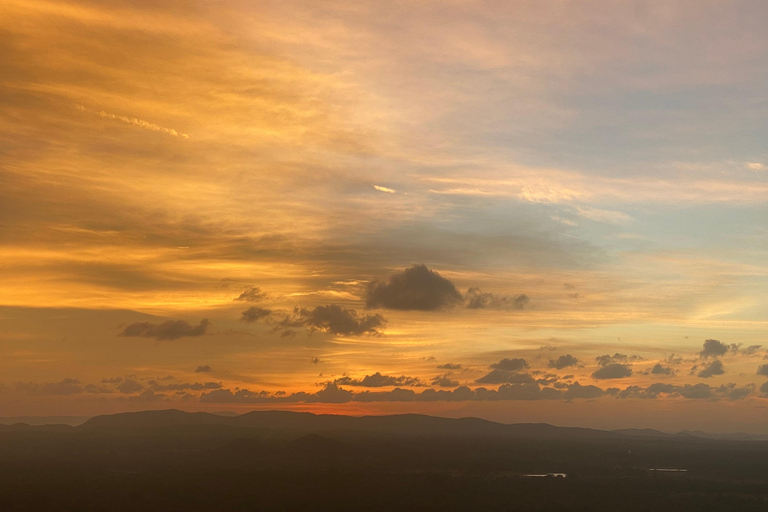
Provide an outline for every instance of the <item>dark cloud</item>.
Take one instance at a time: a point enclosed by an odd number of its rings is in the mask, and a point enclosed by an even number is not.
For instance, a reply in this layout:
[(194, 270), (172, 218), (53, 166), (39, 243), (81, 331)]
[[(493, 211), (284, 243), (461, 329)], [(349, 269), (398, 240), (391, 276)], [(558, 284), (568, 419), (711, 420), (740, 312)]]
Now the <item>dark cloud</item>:
[(480, 387), (473, 390), (466, 386), (460, 386), (453, 390), (437, 390), (429, 388), (418, 394), (410, 389), (395, 388), (391, 391), (381, 392), (364, 391), (357, 393), (346, 390), (331, 382), (322, 390), (314, 394), (300, 392), (289, 395), (264, 392), (252, 392), (248, 390), (217, 390), (201, 395), (201, 402), (230, 403), (291, 403), (302, 402), (306, 403), (321, 402), (331, 403), (354, 402), (419, 401), (423, 402), (442, 401), (527, 400), (541, 400), (595, 398), (607, 393), (595, 386), (581, 386), (578, 382), (568, 386), (561, 390), (541, 386), (539, 383), (532, 382), (503, 384), (496, 390)]
[(109, 394), (114, 392), (113, 390), (103, 386), (99, 386), (94, 384), (88, 384), (83, 387), (83, 392), (90, 394)]
[(211, 372), (212, 370), (211, 366), (207, 365), (200, 365), (202, 366), (198, 366), (194, 371), (197, 373)]
[(399, 310), (409, 310), (432, 311), (452, 307), (462, 302), (463, 298), (451, 281), (443, 277), (423, 264), (418, 264), (393, 275), (386, 281), (372, 281), (367, 285), (366, 308), (381, 308)]
[(768, 377), (768, 364), (759, 365), (756, 375), (759, 375)]
[[(619, 399), (656, 399), (663, 395), (691, 399), (716, 399), (739, 400), (748, 396), (756, 389), (753, 384), (739, 387), (734, 382), (714, 388), (702, 383), (694, 385), (686, 384), (681, 386), (665, 383), (655, 383), (645, 388), (638, 386), (630, 386), (623, 390), (616, 388), (603, 389), (595, 385), (567, 384), (559, 381), (554, 388), (542, 386), (538, 381), (501, 384), (497, 390), (481, 387), (471, 389), (466, 386), (460, 386), (453, 390), (436, 389), (428, 388), (419, 393), (411, 389), (396, 388), (390, 391), (365, 391), (357, 393), (341, 388), (337, 383), (329, 383), (321, 390), (313, 394), (302, 392), (287, 394), (283, 392), (273, 393), (262, 391), (219, 389), (203, 394), (200, 398), (201, 402), (222, 403), (306, 403), (387, 402), (482, 401), (515, 400), (562, 400), (593, 399), (605, 396), (614, 396)], [(768, 381), (759, 390), (768, 398)]]
[(674, 375), (676, 371), (670, 367), (665, 367), (659, 363), (655, 364), (650, 371), (651, 374), (656, 375)]
[(119, 384), (124, 379), (121, 377), (115, 377), (111, 378), (105, 378), (101, 380), (101, 383), (115, 384)]
[(241, 320), (248, 323), (252, 323), (264, 318), (266, 318), (270, 316), (272, 312), (270, 309), (252, 306), (241, 313)]
[(535, 382), (535, 379), (530, 374), (513, 371), (494, 369), (489, 373), (475, 381), (476, 382), (482, 384), (521, 383), (526, 383)]
[(702, 378), (708, 378), (713, 376), (725, 374), (723, 363), (719, 360), (715, 360), (710, 364), (704, 367), (697, 375)]
[(767, 381), (761, 385), (760, 390), (762, 394), (762, 396), (768, 398), (768, 381)]
[(462, 364), (446, 363), (445, 364), (439, 365), (436, 367), (439, 369), (454, 370), (458, 370), (462, 368)]
[(703, 350), (699, 354), (702, 359), (706, 359), (710, 357), (718, 357), (724, 355), (732, 347), (714, 339), (706, 339), (703, 345)]
[(83, 389), (78, 379), (68, 378), (62, 380), (54, 383), (45, 383), (41, 384), (29, 382), (25, 383), (20, 382), (16, 384), (16, 390), (32, 394), (65, 395), (70, 395), (82, 393)]
[(54, 395), (72, 395), (85, 393), (92, 394), (105, 394), (112, 393), (111, 389), (93, 384), (82, 385), (78, 379), (70, 378), (65, 378), (58, 382), (48, 383), (19, 382), (15, 384), (17, 391), (33, 394)]
[(611, 363), (603, 366), (593, 373), (592, 377), (596, 379), (616, 379), (628, 377), (632, 375), (632, 370), (630, 366), (625, 364)]
[(267, 294), (262, 291), (259, 287), (252, 286), (247, 289), (240, 295), (234, 301), (250, 302), (259, 302), (267, 298)]
[(725, 398), (729, 400), (740, 400), (745, 398), (753, 393), (755, 388), (755, 384), (750, 384), (740, 387), (739, 387), (734, 383), (728, 383), (717, 388), (716, 391)]
[(577, 358), (569, 354), (559, 356), (557, 360), (549, 360), (548, 367), (557, 369), (561, 369), (574, 366), (577, 366), (579, 362)]
[(140, 337), (153, 338), (159, 340), (171, 340), (183, 337), (192, 337), (204, 335), (210, 323), (208, 319), (203, 319), (196, 327), (183, 320), (168, 320), (159, 324), (144, 322), (133, 323), (128, 326), (118, 335), (128, 337)]
[(366, 387), (401, 386), (422, 386), (424, 385), (418, 378), (405, 376), (394, 376), (382, 375), (379, 371), (373, 374), (364, 376), (362, 379), (356, 379), (346, 376), (334, 380), (333, 383), (337, 385), (344, 385)]
[(431, 384), (435, 386), (444, 387), (457, 387), (460, 383), (456, 380), (452, 380), (450, 372), (445, 374), (436, 376), (431, 380)]
[(685, 398), (694, 399), (705, 399), (713, 397), (712, 388), (705, 384), (702, 383), (694, 385), (687, 384), (677, 389), (677, 394)]
[(605, 391), (598, 387), (593, 385), (583, 386), (576, 382), (568, 386), (564, 394), (564, 398), (568, 399), (587, 398), (596, 398), (605, 394)]
[(637, 355), (627, 356), (626, 354), (616, 353), (612, 355), (607, 354), (596, 357), (595, 359), (599, 366), (606, 366), (612, 364), (625, 364), (628, 362), (641, 361), (645, 359)]
[(360, 315), (353, 309), (345, 309), (337, 305), (332, 304), (327, 306), (319, 306), (312, 309), (296, 308), (291, 318), (286, 318), (282, 325), (287, 328), (289, 327), (302, 326), (312, 331), (317, 331), (343, 335), (379, 335), (381, 330), (386, 324), (386, 319), (379, 314), (369, 315)]
[(526, 360), (521, 358), (515, 358), (511, 359), (505, 358), (500, 361), (489, 366), (491, 369), (507, 371), (518, 371), (527, 368), (529, 366)]
[(144, 389), (143, 385), (136, 381), (132, 379), (125, 379), (123, 383), (120, 384), (117, 388), (121, 393), (126, 394), (131, 394), (140, 391)]
[(492, 309), (517, 310), (524, 309), (530, 300), (529, 297), (523, 294), (515, 296), (503, 295), (499, 295), (488, 292), (483, 292), (478, 288), (474, 287), (469, 289), (465, 295), (464, 300), (465, 307), (469, 309), (481, 309), (485, 308)]
[(189, 390), (194, 391), (218, 389), (222, 388), (221, 383), (216, 382), (194, 383), (184, 383), (162, 384), (151, 379), (148, 383), (149, 389), (156, 392), (169, 391), (185, 391)]

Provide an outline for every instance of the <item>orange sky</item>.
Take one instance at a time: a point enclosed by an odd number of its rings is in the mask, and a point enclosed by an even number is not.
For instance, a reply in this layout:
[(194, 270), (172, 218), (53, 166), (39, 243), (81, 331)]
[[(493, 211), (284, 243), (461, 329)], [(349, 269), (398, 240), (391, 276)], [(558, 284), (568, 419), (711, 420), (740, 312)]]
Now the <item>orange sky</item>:
[(604, 427), (694, 428), (766, 432), (768, 328), (768, 155), (765, 151), (768, 7), (757, 1), (582, 2), (182, 2), (7, 0), (0, 5), (0, 344), (0, 416), (98, 413), (153, 408), (224, 410), (276, 407), (369, 414), (405, 411)]

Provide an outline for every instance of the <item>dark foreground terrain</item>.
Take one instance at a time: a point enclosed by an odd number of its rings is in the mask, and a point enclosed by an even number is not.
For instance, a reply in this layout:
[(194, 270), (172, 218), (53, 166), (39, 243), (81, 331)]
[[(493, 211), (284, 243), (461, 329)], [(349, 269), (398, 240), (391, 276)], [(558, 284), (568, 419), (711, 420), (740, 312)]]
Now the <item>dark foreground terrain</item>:
[[(768, 442), (705, 439), (693, 436), (671, 436), (641, 431), (617, 432), (552, 427), (548, 425), (503, 425), (476, 419), (452, 420), (413, 415), (357, 418), (281, 412), (255, 412), (233, 417), (175, 411), (160, 411), (97, 417), (78, 427), (52, 426), (0, 425), (0, 511), (296, 511), (613, 511), (768, 511)], [(525, 476), (526, 474), (567, 473), (566, 478)], [(649, 471), (662, 468), (688, 469), (684, 472)]]

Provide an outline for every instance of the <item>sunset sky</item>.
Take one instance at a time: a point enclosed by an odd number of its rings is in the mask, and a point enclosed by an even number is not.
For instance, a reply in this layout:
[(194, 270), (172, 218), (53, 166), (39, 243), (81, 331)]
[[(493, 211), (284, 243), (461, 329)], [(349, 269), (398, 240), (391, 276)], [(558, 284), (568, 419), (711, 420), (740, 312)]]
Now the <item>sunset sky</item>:
[(275, 408), (351, 414), (419, 413), (608, 428), (639, 427), (768, 433), (768, 8), (765, 1), (321, 1), (104, 1), (2, 0), (0, 15), (0, 416), (97, 414), (156, 408), (236, 412)]

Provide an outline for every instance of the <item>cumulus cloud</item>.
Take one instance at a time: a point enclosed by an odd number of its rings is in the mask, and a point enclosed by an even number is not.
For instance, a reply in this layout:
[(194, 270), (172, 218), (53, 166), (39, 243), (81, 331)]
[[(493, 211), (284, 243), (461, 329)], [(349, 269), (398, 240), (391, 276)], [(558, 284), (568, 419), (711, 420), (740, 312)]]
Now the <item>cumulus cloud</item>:
[(628, 377), (632, 375), (632, 370), (630, 366), (625, 364), (611, 363), (603, 366), (593, 373), (592, 377), (596, 379), (619, 379)]
[(504, 295), (499, 295), (488, 292), (483, 292), (478, 288), (469, 288), (464, 298), (464, 304), (467, 309), (481, 309), (485, 308), (492, 309), (517, 310), (524, 309), (530, 300), (528, 296), (521, 294), (516, 296)]
[(192, 337), (204, 335), (210, 323), (208, 319), (203, 319), (196, 327), (183, 320), (168, 320), (159, 324), (147, 322), (139, 322), (128, 325), (119, 335), (126, 337), (140, 337), (153, 338), (157, 340), (171, 340), (186, 337)]
[(386, 325), (386, 319), (379, 314), (369, 315), (360, 315), (353, 309), (346, 309), (333, 304), (326, 306), (319, 306), (312, 309), (296, 308), (292, 317), (287, 319), (283, 324), (285, 327), (302, 326), (312, 331), (328, 332), (333, 334), (350, 335), (360, 335), (364, 334), (373, 335), (380, 334), (380, 330)]
[(670, 376), (675, 374), (675, 370), (670, 367), (664, 367), (662, 364), (658, 363), (651, 368), (650, 373), (654, 375), (666, 375)]
[(379, 371), (371, 375), (366, 375), (361, 379), (357, 379), (347, 376), (342, 377), (334, 380), (333, 383), (337, 385), (344, 385), (366, 387), (403, 386), (422, 386), (424, 385), (418, 378), (405, 376), (394, 376), (382, 375)]
[(723, 363), (719, 360), (715, 360), (710, 364), (705, 366), (697, 375), (702, 378), (708, 378), (713, 376), (725, 374)]
[(241, 320), (248, 323), (252, 323), (257, 321), (261, 319), (269, 317), (272, 312), (272, 310), (264, 308), (252, 306), (241, 313)]
[(534, 382), (535, 380), (530, 374), (504, 370), (494, 369), (489, 373), (474, 382), (485, 384), (518, 383), (525, 383)]
[(111, 389), (93, 384), (81, 385), (80, 380), (72, 378), (65, 378), (58, 382), (46, 383), (22, 382), (16, 383), (16, 390), (22, 392), (32, 394), (55, 395), (72, 395), (85, 393), (92, 394), (105, 394), (112, 393)]
[(729, 400), (740, 400), (745, 398), (753, 393), (755, 388), (755, 384), (750, 384), (740, 387), (739, 387), (734, 383), (728, 383), (717, 388), (716, 390), (720, 395)]
[(131, 394), (142, 390), (144, 387), (143, 385), (135, 380), (131, 379), (125, 379), (117, 388), (121, 393), (126, 394)]
[(462, 364), (446, 363), (445, 364), (439, 365), (436, 367), (439, 369), (454, 370), (458, 370), (462, 368)]
[(207, 365), (200, 365), (202, 366), (198, 366), (194, 371), (197, 373), (211, 372), (212, 370), (211, 366)]
[(703, 349), (699, 354), (702, 359), (706, 359), (710, 357), (718, 357), (723, 355), (727, 353), (731, 346), (723, 343), (718, 340), (712, 339), (706, 339), (703, 345)]
[(768, 364), (764, 364), (759, 366), (757, 371), (756, 374), (759, 375), (768, 377)]
[(607, 354), (596, 357), (595, 359), (599, 366), (606, 366), (610, 364), (616, 364), (614, 363), (624, 364), (628, 362), (641, 361), (644, 359), (638, 355), (627, 356), (626, 354), (616, 353), (612, 355)]
[(154, 380), (150, 380), (148, 383), (149, 389), (156, 392), (169, 391), (185, 391), (190, 390), (194, 391), (218, 389), (222, 387), (221, 383), (216, 382), (194, 383), (180, 383), (162, 384)]
[(432, 311), (452, 307), (462, 302), (463, 298), (452, 282), (426, 266), (422, 264), (417, 264), (393, 275), (386, 281), (372, 281), (367, 285), (366, 308), (381, 308), (399, 310), (409, 310)]
[(578, 365), (579, 361), (577, 358), (569, 354), (559, 356), (556, 360), (549, 360), (548, 367), (557, 369), (561, 369)]
[(435, 376), (431, 381), (431, 385), (435, 386), (444, 387), (455, 387), (459, 385), (458, 381), (451, 378), (451, 373), (444, 373), (446, 374)]
[[(614, 396), (619, 399), (654, 399), (664, 396), (692, 399), (712, 399), (740, 400), (748, 396), (756, 389), (752, 383), (741, 387), (732, 382), (715, 388), (703, 383), (679, 385), (664, 383), (655, 383), (644, 388), (640, 386), (629, 386), (623, 390), (616, 388), (603, 389), (593, 385), (582, 385), (577, 382), (570, 384), (559, 382), (554, 388), (546, 387), (535, 381), (501, 384), (497, 390), (481, 387), (473, 389), (466, 386), (460, 386), (450, 390), (428, 388), (419, 393), (411, 389), (396, 388), (390, 391), (370, 391), (354, 392), (341, 388), (338, 383), (327, 383), (324, 388), (316, 393), (299, 392), (290, 394), (282, 392), (218, 389), (203, 394), (200, 398), (201, 402), (220, 403), (300, 403), (389, 402), (478, 401), (519, 400), (559, 400), (594, 399), (606, 396)], [(768, 381), (759, 390), (768, 398)]]
[(526, 360), (521, 358), (515, 358), (511, 359), (505, 358), (497, 363), (491, 364), (490, 367), (491, 369), (507, 371), (518, 371), (529, 367), (529, 366)]
[(251, 286), (241, 293), (238, 297), (234, 299), (235, 301), (248, 302), (259, 302), (267, 298), (267, 294), (262, 291), (259, 287)]
[(280, 395), (263, 391), (236, 390), (222, 389), (203, 394), (200, 399), (203, 402), (218, 403), (291, 403), (302, 402), (306, 403), (323, 402), (329, 403), (360, 402), (447, 401), (517, 400), (541, 400), (595, 398), (607, 393), (596, 386), (585, 386), (575, 383), (560, 390), (542, 386), (536, 382), (502, 384), (497, 390), (480, 387), (473, 390), (466, 386), (460, 386), (453, 390), (436, 390), (429, 387), (419, 394), (410, 389), (396, 388), (390, 391), (380, 392), (365, 391), (357, 393), (342, 389), (335, 383), (328, 383), (324, 389), (313, 394), (302, 392)]

